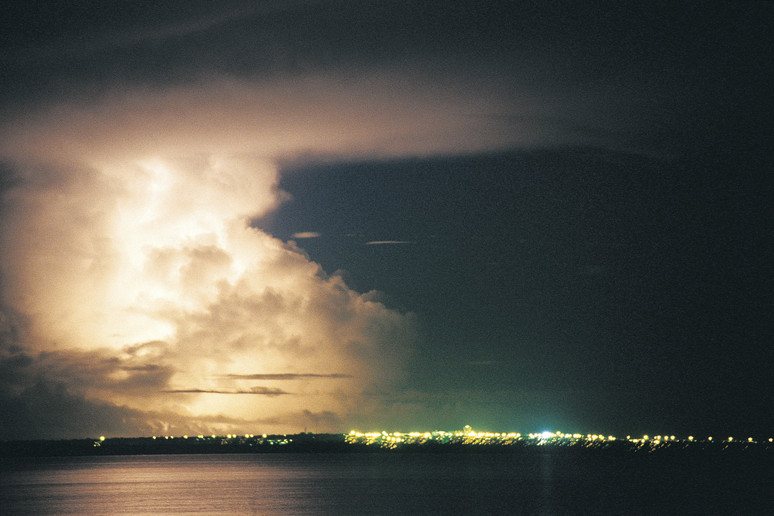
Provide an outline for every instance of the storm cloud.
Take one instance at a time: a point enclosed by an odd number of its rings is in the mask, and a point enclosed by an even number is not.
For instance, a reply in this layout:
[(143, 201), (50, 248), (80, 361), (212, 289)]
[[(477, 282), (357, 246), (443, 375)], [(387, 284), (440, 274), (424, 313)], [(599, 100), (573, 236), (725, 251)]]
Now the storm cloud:
[[(481, 151), (530, 142), (534, 137), (514, 124), (504, 130), (499, 121), (469, 116), (510, 110), (509, 85), (498, 77), (471, 81), (442, 70), (431, 73), (359, 49), (331, 49), (350, 66), (327, 62), (316, 42), (329, 41), (344, 6), (326, 3), (320, 11), (304, 4), (257, 9), (235, 4), (216, 14), (200, 4), (183, 15), (118, 9), (102, 19), (98, 5), (53, 23), (58, 7), (54, 3), (19, 9), (19, 18), (52, 29), (39, 39), (14, 32), (3, 60), (19, 81), (3, 90), (3, 108), (1, 153), (6, 166), (0, 232), (3, 298), (10, 311), (25, 319), (25, 334), (4, 349), (8, 403), (51, 392), (74, 402), (126, 412), (136, 433), (160, 426), (193, 426), (222, 417), (221, 429), (255, 419), (255, 413), (275, 422), (275, 430), (290, 430), (311, 407), (331, 414), (320, 421), (337, 420), (357, 408), (362, 391), (399, 380), (417, 334), (413, 316), (387, 308), (374, 294), (353, 292), (340, 276), (327, 274), (292, 242), (283, 242), (251, 225), (287, 199), (277, 186), (283, 161), (316, 158), (384, 157)], [(313, 21), (325, 32), (305, 42), (273, 29), (277, 17), (291, 17), (298, 35)], [(255, 379), (295, 379), (292, 397), (279, 389), (249, 385)], [(17, 89), (29, 76), (42, 79), (25, 93)], [(361, 30), (355, 38), (392, 37), (381, 29), (372, 34)], [(245, 35), (250, 49), (246, 54), (233, 45)], [(342, 19), (350, 27), (368, 18), (355, 11), (355, 20)], [(248, 59), (229, 69), (236, 52)], [(16, 421), (5, 432), (29, 427)], [(222, 398), (224, 393), (261, 394)]]
[[(339, 430), (347, 421), (365, 421), (396, 399), (415, 401), (391, 391), (406, 374), (422, 331), (416, 316), (383, 303), (381, 293), (355, 291), (342, 274), (324, 270), (293, 240), (276, 238), (258, 224), (292, 199), (279, 185), (284, 171), (300, 163), (470, 155), (509, 150), (584, 145), (663, 157), (674, 153), (674, 134), (690, 133), (697, 140), (711, 136), (705, 129), (693, 133), (701, 106), (712, 104), (722, 116), (743, 111), (727, 99), (734, 86), (712, 59), (724, 43), (672, 28), (661, 19), (680, 27), (702, 26), (708, 35), (737, 10), (725, 6), (728, 16), (704, 17), (699, 6), (672, 13), (671, 8), (606, 5), (579, 11), (557, 2), (544, 8), (509, 2), (287, 2), (81, 2), (77, 4), (11, 1), (0, 18), (0, 135), (0, 402), (5, 414), (0, 436), (242, 432), (251, 431)], [(368, 249), (385, 250), (415, 241), (387, 233), (367, 238)], [(325, 240), (323, 229), (309, 226), (294, 230), (294, 238), (313, 243)], [(757, 38), (754, 8), (742, 18)], [(747, 70), (744, 58), (728, 66)], [(254, 385), (283, 380), (283, 387)], [(715, 89), (697, 88), (712, 81)]]

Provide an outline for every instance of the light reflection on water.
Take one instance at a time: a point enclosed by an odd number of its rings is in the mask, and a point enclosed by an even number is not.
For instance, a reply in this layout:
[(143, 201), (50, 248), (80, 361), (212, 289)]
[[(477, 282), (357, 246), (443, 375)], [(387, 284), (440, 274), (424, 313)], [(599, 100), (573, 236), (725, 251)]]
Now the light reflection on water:
[(738, 481), (730, 495), (721, 494), (729, 474), (738, 479), (740, 471), (720, 471), (702, 476), (695, 465), (683, 464), (658, 465), (551, 455), (465, 454), (374, 454), (187, 455), (92, 457), (0, 460), (0, 506), (2, 514), (482, 514), (669, 514), (721, 512), (724, 506), (739, 509), (739, 503), (764, 501), (753, 497), (762, 489), (771, 488), (771, 473), (756, 485)]

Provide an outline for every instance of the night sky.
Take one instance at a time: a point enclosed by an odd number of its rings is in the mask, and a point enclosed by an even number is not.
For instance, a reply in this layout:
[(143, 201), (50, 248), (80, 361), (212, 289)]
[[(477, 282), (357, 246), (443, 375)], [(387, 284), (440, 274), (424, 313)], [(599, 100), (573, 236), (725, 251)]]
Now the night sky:
[(0, 20), (0, 439), (219, 433), (477, 428), (492, 431), (769, 436), (774, 430), (773, 228), (771, 213), (774, 97), (770, 85), (774, 7), (768, 2), (464, 2), (340, 2), (323, 0), (280, 2), (9, 2)]

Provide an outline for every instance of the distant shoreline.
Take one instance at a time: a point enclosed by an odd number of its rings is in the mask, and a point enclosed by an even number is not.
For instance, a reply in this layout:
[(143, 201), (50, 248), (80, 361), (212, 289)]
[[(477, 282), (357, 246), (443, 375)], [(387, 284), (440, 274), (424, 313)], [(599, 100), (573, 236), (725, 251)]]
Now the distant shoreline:
[(584, 439), (561, 439), (543, 440), (526, 438), (504, 442), (486, 442), (422, 440), (394, 443), (387, 441), (365, 441), (353, 440), (350, 434), (320, 434), (303, 433), (291, 434), (252, 436), (142, 437), (94, 438), (55, 440), (22, 440), (0, 441), (0, 457), (55, 457), (78, 456), (210, 454), (313, 453), (361, 453), (365, 452), (398, 453), (508, 453), (516, 454), (557, 453), (595, 455), (684, 456), (709, 455), (763, 457), (774, 460), (774, 444), (768, 441), (761, 442), (741, 440), (733, 441), (700, 441), (676, 440), (664, 442), (633, 440), (595, 441)]

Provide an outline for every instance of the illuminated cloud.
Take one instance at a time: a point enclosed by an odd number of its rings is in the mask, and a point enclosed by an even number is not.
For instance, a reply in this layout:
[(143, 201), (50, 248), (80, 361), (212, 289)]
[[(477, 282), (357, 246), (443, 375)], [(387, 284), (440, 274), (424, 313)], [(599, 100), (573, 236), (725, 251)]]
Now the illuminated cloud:
[[(54, 161), (42, 166), (14, 163), (19, 180), (4, 196), (2, 234), (4, 294), (7, 304), (27, 322), (25, 339), (14, 344), (25, 351), (6, 363), (19, 365), (8, 376), (17, 380), (8, 388), (30, 393), (35, 375), (95, 403), (110, 404), (159, 421), (187, 418), (188, 424), (220, 414), (225, 421), (249, 422), (256, 413), (274, 415), (276, 431), (298, 429), (289, 422), (311, 407), (337, 413), (356, 405), (358, 394), (368, 385), (389, 382), (400, 376), (402, 354), (410, 348), (414, 333), (412, 319), (349, 289), (339, 276), (328, 276), (300, 250), (249, 226), (250, 218), (265, 213), (283, 199), (276, 189), (277, 171), (263, 159), (211, 156), (204, 158), (140, 158), (136, 162), (94, 167), (83, 165), (63, 166)], [(299, 379), (292, 401), (272, 401), (286, 390), (248, 385), (257, 369), (281, 371), (304, 370), (310, 373), (273, 373), (263, 379)], [(254, 401), (225, 401), (216, 394), (253, 394)], [(29, 361), (36, 372), (22, 377), (18, 369)], [(137, 431), (146, 431), (150, 424), (138, 422)]]
[[(33, 6), (4, 47), (3, 70), (14, 79), (0, 85), (0, 195), (0, 281), (3, 321), (3, 405), (14, 406), (24, 421), (38, 396), (49, 396), (72, 408), (73, 417), (102, 409), (124, 423), (116, 431), (144, 433), (182, 429), (188, 433), (254, 430), (259, 423), (267, 431), (291, 431), (314, 425), (319, 430), (331, 430), (363, 408), (364, 394), (399, 380), (417, 335), (415, 319), (350, 288), (340, 275), (329, 275), (292, 241), (285, 242), (255, 228), (252, 222), (271, 213), (288, 198), (278, 187), (282, 164), (307, 160), (378, 159), (474, 153), (545, 144), (559, 138), (566, 144), (586, 141), (547, 121), (573, 98), (546, 103), (532, 88), (521, 88), (499, 40), (514, 33), (509, 22), (498, 29), (460, 34), (459, 22), (489, 27), (489, 12), (473, 10), (462, 17), (447, 8), (424, 12), (409, 6), (357, 7), (343, 30), (340, 3), (298, 3), (251, 8), (233, 4), (216, 14), (207, 4), (186, 9), (150, 9), (136, 18), (94, 5), (94, 17), (50, 20)], [(255, 380), (294, 380), (292, 396), (253, 386)], [(436, 25), (438, 15), (452, 28), (433, 33), (420, 29)], [(412, 242), (384, 240), (366, 245), (404, 245)], [(292, 238), (314, 238), (318, 233), (302, 231)]]
[(256, 386), (249, 389), (233, 390), (211, 389), (176, 389), (162, 391), (167, 393), (190, 394), (248, 394), (253, 395), (276, 396), (290, 394), (290, 393), (277, 388), (273, 388)]
[[(506, 147), (519, 139), (518, 131), (500, 131), (465, 113), (501, 109), (496, 95), (470, 96), (465, 89), (450, 87), (447, 91), (422, 76), (404, 73), (387, 76), (370, 72), (342, 83), (339, 77), (312, 73), (302, 80), (247, 82), (232, 78), (215, 78), (194, 87), (134, 88), (109, 91), (90, 101), (69, 99), (32, 106), (24, 115), (3, 120), (0, 153), (12, 178), (3, 185), (0, 245), (4, 303), (26, 320), (26, 338), (18, 345), (40, 374), (72, 396), (132, 412), (138, 433), (173, 423), (191, 429), (205, 419), (213, 429), (238, 430), (234, 425), (247, 425), (258, 412), (279, 431), (297, 430), (303, 418), (334, 422), (356, 411), (365, 390), (399, 380), (416, 332), (412, 316), (389, 309), (372, 294), (353, 292), (340, 276), (327, 274), (293, 243), (281, 241), (253, 227), (250, 221), (269, 214), (287, 198), (277, 187), (281, 160), (309, 156), (402, 156), (477, 151)], [(251, 380), (295, 380), (292, 398), (279, 389), (254, 387)], [(32, 377), (14, 373), (16, 391), (32, 392)], [(409, 241), (372, 241), (367, 245), (399, 245)], [(313, 238), (320, 234), (304, 231), (293, 238)]]
[[(205, 88), (110, 93), (95, 103), (67, 102), (43, 107), (23, 119), (4, 124), (0, 149), (15, 179), (4, 190), (0, 248), (2, 252), (3, 300), (30, 323), (24, 349), (46, 375), (71, 392), (97, 402), (189, 421), (221, 414), (226, 420), (251, 421), (256, 412), (273, 416), (278, 431), (299, 429), (289, 422), (311, 408), (341, 417), (356, 409), (362, 390), (398, 380), (415, 334), (413, 319), (349, 288), (340, 276), (330, 276), (296, 247), (252, 227), (249, 222), (273, 211), (286, 197), (278, 188), (280, 158), (305, 151), (320, 155), (396, 155), (445, 151), (464, 143), (471, 149), (500, 144), (472, 138), (465, 118), (442, 114), (460, 110), (441, 104), (422, 107), (410, 99), (387, 96), (388, 85), (367, 89), (356, 83), (349, 91), (333, 90), (325, 79), (311, 78), (314, 87), (268, 87), (218, 81)], [(248, 385), (257, 369), (297, 380), (292, 398)], [(229, 399), (216, 393), (248, 393), (265, 395)]]
[[(115, 165), (117, 160), (132, 161), (142, 158), (220, 155), (250, 155), (273, 159), (293, 159), (302, 155), (340, 157), (380, 157), (485, 151), (544, 142), (545, 134), (536, 134), (526, 122), (503, 125), (500, 120), (468, 116), (472, 113), (484, 114), (528, 108), (514, 104), (503, 87), (494, 87), (482, 95), (474, 93), (477, 86), (460, 79), (445, 85), (414, 71), (379, 69), (346, 78), (326, 73), (249, 83), (234, 77), (220, 77), (188, 87), (172, 85), (161, 89), (132, 89), (107, 92), (96, 99), (41, 103), (8, 120), (0, 149), (11, 158), (84, 160), (100, 167)], [(536, 102), (528, 107), (536, 110)]]
[(297, 232), (292, 235), (292, 238), (298, 239), (302, 239), (317, 238), (321, 236), (321, 234), (317, 232)]
[(306, 373), (265, 373), (263, 374), (245, 374), (241, 375), (233, 374), (225, 375), (224, 378), (254, 380), (278, 380), (282, 381), (287, 380), (295, 380), (311, 378), (320, 379), (329, 379), (352, 378), (352, 376), (338, 373), (328, 374)]

